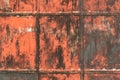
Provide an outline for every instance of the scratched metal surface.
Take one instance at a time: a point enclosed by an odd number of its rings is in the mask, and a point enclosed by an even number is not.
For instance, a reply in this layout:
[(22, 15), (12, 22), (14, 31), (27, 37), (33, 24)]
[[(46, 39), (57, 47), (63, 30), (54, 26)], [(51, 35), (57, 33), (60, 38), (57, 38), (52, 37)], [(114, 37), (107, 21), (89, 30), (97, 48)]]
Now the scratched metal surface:
[[(0, 80), (119, 80), (120, 66), (119, 57), (120, 59), (120, 41), (119, 36), (120, 28), (120, 0), (0, 0)], [(2, 70), (6, 73), (1, 73)], [(32, 73), (33, 70), (36, 73)]]

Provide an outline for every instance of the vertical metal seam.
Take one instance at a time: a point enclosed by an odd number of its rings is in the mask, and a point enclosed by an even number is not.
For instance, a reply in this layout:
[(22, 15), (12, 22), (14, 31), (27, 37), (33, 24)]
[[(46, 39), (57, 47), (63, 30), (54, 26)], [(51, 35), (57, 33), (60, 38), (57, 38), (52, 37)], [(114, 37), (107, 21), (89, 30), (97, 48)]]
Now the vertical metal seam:
[(39, 40), (40, 30), (39, 19), (39, 15), (36, 15), (36, 56), (35, 61), (36, 59), (35, 63), (36, 61), (36, 70), (37, 76), (37, 80), (40, 80), (39, 70), (39, 66), (40, 56), (39, 58), (40, 54), (40, 38)]
[[(80, 52), (78, 56), (79, 56), (79, 66), (81, 69), (80, 80), (84, 80), (84, 72), (85, 74), (84, 65), (84, 49), (83, 51), (84, 44), (82, 44), (83, 42), (83, 38), (82, 38), (84, 31), (84, 29), (83, 20), (84, 22), (83, 17), (83, 7), (84, 1), (83, 0), (79, 0), (79, 8), (80, 16), (79, 14), (80, 20), (80, 25), (79, 29), (81, 30), (77, 30), (81, 32), (77, 32), (81, 34), (78, 34), (80, 39), (79, 38), (80, 42)], [(80, 66), (80, 64), (81, 64), (81, 65)]]
[(35, 5), (36, 3), (35, 9), (37, 13), (36, 16), (36, 68), (37, 80), (40, 80), (40, 76), (39, 72), (40, 66), (39, 68), (40, 60), (40, 36), (39, 38), (40, 34), (40, 30), (39, 17), (38, 12), (39, 14), (39, 7), (38, 9), (39, 5), (38, 7), (39, 3), (39, 0), (36, 0), (36, 1)]

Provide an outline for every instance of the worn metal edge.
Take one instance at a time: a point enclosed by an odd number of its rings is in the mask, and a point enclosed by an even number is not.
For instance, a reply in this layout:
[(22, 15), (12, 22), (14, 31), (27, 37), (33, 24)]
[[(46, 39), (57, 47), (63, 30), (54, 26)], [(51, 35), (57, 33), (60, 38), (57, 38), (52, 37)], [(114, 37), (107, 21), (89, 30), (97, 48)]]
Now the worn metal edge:
[(105, 11), (83, 11), (82, 13), (79, 11), (73, 11), (71, 12), (6, 12), (0, 13), (0, 16), (4, 16), (2, 17), (7, 16), (34, 16), (38, 15), (43, 16), (64, 16), (69, 15), (82, 16), (80, 15), (85, 16), (109, 16), (116, 15), (120, 15), (120, 11), (115, 11), (111, 12)]

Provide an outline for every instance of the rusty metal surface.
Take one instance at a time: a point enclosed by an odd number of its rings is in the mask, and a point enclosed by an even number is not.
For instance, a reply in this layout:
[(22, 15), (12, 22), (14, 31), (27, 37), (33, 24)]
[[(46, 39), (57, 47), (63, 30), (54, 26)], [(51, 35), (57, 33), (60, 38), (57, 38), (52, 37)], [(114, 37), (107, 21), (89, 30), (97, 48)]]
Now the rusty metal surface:
[(119, 23), (120, 19), (119, 16), (91, 16), (89, 17), (85, 17), (85, 21), (84, 28), (85, 26), (84, 36), (85, 34), (84, 39), (84, 50), (85, 50), (84, 52), (85, 56), (86, 68), (95, 69), (118, 69), (120, 68), (119, 64), (120, 66), (119, 58), (120, 52), (120, 48), (119, 43), (120, 45), (119, 38)]
[(41, 55), (40, 56), (41, 58), (40, 63), (41, 69), (72, 69), (70, 68), (74, 69), (78, 69), (79, 68), (78, 59), (78, 55), (79, 51), (78, 49), (80, 45), (79, 46), (78, 38), (77, 34), (78, 34), (79, 21), (79, 17), (77, 16), (58, 16), (60, 17), (56, 16), (43, 16), (45, 17), (41, 17), (40, 20), (40, 51)]
[(119, 6), (120, 0), (84, 0), (84, 10), (87, 11), (120, 11), (120, 4)]
[(85, 80), (119, 80), (120, 78), (120, 74), (86, 74), (85, 76)]
[(79, 0), (39, 0), (39, 8), (41, 12), (58, 12), (71, 11), (78, 11), (79, 10), (78, 7), (79, 4), (78, 3)]
[(120, 0), (0, 0), (0, 80), (119, 80), (120, 68), (120, 64), (119, 60), (120, 54), (120, 45), (119, 47), (120, 41), (119, 36), (120, 16)]
[(30, 17), (9, 17), (3, 18), (5, 17), (0, 17), (0, 69), (34, 69), (35, 67), (34, 59), (35, 57), (36, 50), (35, 45), (36, 47), (35, 42), (35, 35), (34, 31), (35, 21), (34, 17), (28, 16)]
[(41, 80), (80, 80), (80, 78), (79, 74), (45, 74), (41, 75)]
[(36, 1), (34, 0), (0, 0), (0, 5), (1, 3), (0, 8), (0, 12), (21, 12), (28, 11), (26, 12), (31, 11), (35, 11), (36, 7)]

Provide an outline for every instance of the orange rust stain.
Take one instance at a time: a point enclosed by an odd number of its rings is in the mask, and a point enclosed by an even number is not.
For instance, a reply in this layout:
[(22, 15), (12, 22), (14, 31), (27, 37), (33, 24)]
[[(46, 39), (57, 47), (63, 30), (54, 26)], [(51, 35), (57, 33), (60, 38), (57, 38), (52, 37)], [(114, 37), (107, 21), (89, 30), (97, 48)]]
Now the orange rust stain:
[(0, 52), (1, 52), (0, 56), (1, 54), (0, 58), (1, 56), (0, 63), (1, 61), (0, 68), (3, 69), (17, 69), (15, 68), (24, 69), (34, 69), (35, 65), (34, 61), (35, 57), (36, 50), (34, 49), (36, 49), (35, 46), (36, 48), (35, 41), (35, 33), (31, 31), (30, 33), (31, 28), (32, 29), (34, 29), (35, 25), (35, 18), (31, 17), (7, 17), (3, 18), (5, 17), (0, 17), (0, 31), (1, 29), (0, 34)]

